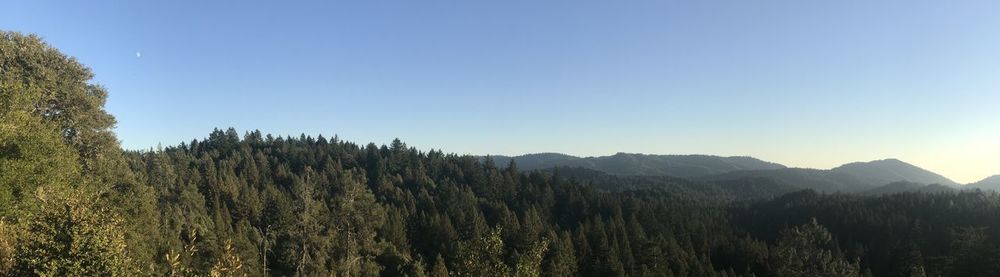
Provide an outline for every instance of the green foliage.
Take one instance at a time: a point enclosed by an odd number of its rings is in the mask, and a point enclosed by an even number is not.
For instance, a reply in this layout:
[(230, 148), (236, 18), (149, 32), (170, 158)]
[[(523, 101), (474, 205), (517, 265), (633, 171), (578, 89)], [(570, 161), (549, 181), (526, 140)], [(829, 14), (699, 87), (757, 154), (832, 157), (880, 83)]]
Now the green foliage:
[(133, 276), (138, 274), (138, 268), (127, 250), (125, 233), (122, 227), (124, 220), (115, 216), (105, 208), (97, 206), (84, 195), (78, 195), (73, 191), (63, 191), (40, 189), (38, 193), (43, 206), (41, 212), (31, 216), (24, 234), (17, 243), (15, 275), (69, 276)]
[(335, 248), (340, 257), (336, 261), (339, 276), (377, 276), (381, 269), (380, 265), (375, 262), (375, 258), (383, 249), (378, 243), (376, 229), (380, 228), (385, 222), (385, 213), (380, 204), (376, 202), (375, 197), (369, 188), (364, 185), (365, 181), (363, 177), (349, 171), (335, 179), (339, 181), (334, 196), (332, 215), (335, 219), (332, 223), (336, 227), (337, 241)]
[(18, 81), (10, 81), (0, 86), (4, 106), (0, 111), (0, 173), (0, 195), (3, 205), (0, 209), (0, 215), (13, 221), (11, 225), (5, 224), (3, 235), (4, 271), (18, 274), (67, 275), (129, 275), (136, 272), (135, 265), (126, 249), (125, 238), (122, 230), (124, 222), (105, 207), (95, 202), (96, 196), (92, 191), (83, 189), (79, 184), (88, 182), (82, 174), (76, 159), (77, 155), (61, 137), (59, 129), (31, 114), (24, 107), (39, 97)]
[(480, 238), (476, 238), (459, 246), (459, 254), (461, 257), (457, 272), (457, 276), (501, 276), (505, 277), (510, 275), (511, 269), (504, 261), (504, 252), (505, 248), (504, 243), (501, 237), (502, 228), (495, 228), (485, 236)]
[(57, 129), (17, 107), (27, 106), (33, 100), (30, 94), (24, 93), (27, 89), (18, 82), (0, 83), (0, 121), (0, 176), (0, 217), (16, 221), (27, 213), (37, 211), (38, 202), (34, 197), (36, 189), (45, 185), (68, 186), (80, 180), (80, 172), (75, 153), (60, 138)]
[(15, 247), (17, 242), (14, 240), (18, 238), (18, 236), (15, 232), (16, 230), (12, 228), (9, 224), (2, 220), (0, 220), (0, 275), (8, 276), (13, 274), (13, 269), (17, 262), (16, 251)]
[(31, 102), (20, 104), (12, 107), (32, 114), (58, 126), (61, 137), (78, 152), (85, 169), (95, 168), (104, 155), (118, 151), (117, 142), (111, 129), (115, 123), (114, 118), (102, 109), (108, 92), (102, 87), (88, 83), (93, 77), (93, 73), (74, 59), (61, 53), (56, 49), (47, 45), (38, 36), (21, 34), (13, 32), (0, 32), (0, 83), (7, 84), (17, 83), (24, 86), (17, 91)]
[(141, 224), (152, 219), (151, 213), (155, 209), (147, 202), (153, 198), (148, 188), (135, 183), (111, 130), (115, 120), (102, 109), (107, 94), (102, 87), (88, 83), (93, 76), (87, 68), (49, 46), (36, 36), (0, 31), (0, 204), (0, 219), (9, 220), (9, 230), (6, 234), (19, 253), (13, 267), (20, 274), (95, 275), (127, 275), (135, 272), (136, 262), (144, 263), (151, 260), (150, 246), (157, 240), (150, 235), (158, 226)]
[(216, 277), (224, 277), (247, 276), (242, 260), (236, 253), (231, 240), (227, 240), (223, 248), (223, 252), (211, 269), (209, 276)]
[(549, 245), (549, 241), (544, 238), (532, 245), (532, 247), (527, 252), (520, 255), (515, 255), (517, 259), (515, 266), (514, 276), (521, 277), (535, 277), (542, 276), (542, 270), (541, 265), (546, 252), (548, 251)]

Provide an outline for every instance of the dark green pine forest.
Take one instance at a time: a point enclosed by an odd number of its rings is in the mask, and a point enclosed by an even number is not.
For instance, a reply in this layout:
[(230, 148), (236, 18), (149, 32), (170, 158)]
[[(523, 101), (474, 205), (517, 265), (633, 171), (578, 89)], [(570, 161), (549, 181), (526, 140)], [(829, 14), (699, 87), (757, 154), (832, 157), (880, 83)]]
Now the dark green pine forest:
[[(829, 191), (759, 176), (741, 179), (684, 178), (664, 176), (616, 175), (582, 167), (519, 169), (516, 160), (452, 154), (412, 148), (397, 139), (389, 145), (361, 144), (320, 136), (274, 136), (257, 131), (213, 130), (206, 137), (147, 151), (122, 151), (112, 130), (116, 120), (102, 108), (109, 92), (91, 81), (93, 72), (34, 36), (3, 31), (0, 40), (0, 274), (16, 276), (640, 276), (995, 276), (1000, 270), (1000, 194), (975, 190), (902, 191), (879, 194)], [(731, 166), (742, 168), (751, 161), (737, 158)]]

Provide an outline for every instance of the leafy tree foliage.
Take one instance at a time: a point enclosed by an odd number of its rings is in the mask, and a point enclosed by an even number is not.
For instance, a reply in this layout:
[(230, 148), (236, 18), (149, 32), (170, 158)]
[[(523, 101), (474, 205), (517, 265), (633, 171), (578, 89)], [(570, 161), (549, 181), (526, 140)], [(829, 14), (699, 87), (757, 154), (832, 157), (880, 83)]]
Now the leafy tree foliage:
[(23, 276), (36, 274), (46, 276), (133, 276), (139, 273), (135, 263), (127, 250), (125, 233), (122, 228), (124, 221), (108, 212), (107, 208), (97, 206), (88, 199), (77, 195), (62, 195), (68, 192), (54, 192), (47, 190), (40, 190), (39, 197), (44, 206), (39, 213), (29, 218), (26, 231), (19, 241), (16, 256), (19, 261), (13, 273)]
[(19, 84), (24, 86), (16, 91), (24, 97), (30, 98), (30, 102), (14, 106), (56, 125), (62, 138), (77, 151), (85, 168), (94, 168), (103, 162), (99, 161), (111, 152), (117, 151), (117, 141), (111, 129), (116, 120), (102, 109), (108, 93), (102, 86), (89, 83), (94, 73), (73, 58), (65, 56), (56, 49), (45, 44), (39, 37), (11, 32), (1, 32), (0, 39), (0, 80), (5, 84)]
[[(128, 275), (136, 271), (135, 260), (149, 260), (149, 252), (141, 250), (156, 238), (139, 242), (139, 237), (150, 237), (142, 231), (156, 230), (156, 226), (141, 225), (151, 218), (152, 206), (142, 206), (143, 201), (153, 199), (143, 185), (135, 182), (110, 129), (115, 120), (103, 110), (106, 93), (101, 87), (88, 82), (93, 77), (87, 68), (42, 42), (38, 37), (10, 32), (0, 32), (0, 202), (0, 218), (7, 226), (3, 240), (9, 244), (5, 252), (15, 254), (2, 269), (8, 274), (77, 275)], [(134, 220), (123, 222), (124, 216), (133, 216)]]

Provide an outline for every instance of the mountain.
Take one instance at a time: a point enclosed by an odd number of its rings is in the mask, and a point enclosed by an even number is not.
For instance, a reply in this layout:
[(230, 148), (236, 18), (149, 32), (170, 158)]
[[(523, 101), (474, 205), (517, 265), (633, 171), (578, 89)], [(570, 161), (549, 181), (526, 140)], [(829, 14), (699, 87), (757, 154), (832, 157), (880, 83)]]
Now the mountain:
[(864, 183), (871, 184), (887, 184), (899, 181), (904, 181), (925, 184), (939, 184), (949, 186), (958, 186), (959, 184), (947, 178), (940, 175), (896, 159), (881, 160), (866, 162), (858, 162), (846, 164), (830, 170), (836, 172), (840, 172), (852, 175), (856, 177)]
[[(701, 179), (717, 181), (726, 180), (746, 180), (754, 178), (769, 178), (780, 184), (826, 192), (864, 192), (888, 184), (899, 182), (906, 182), (918, 184), (939, 184), (943, 186), (957, 187), (958, 184), (942, 176), (896, 159), (887, 159), (874, 161), (849, 163), (829, 170), (794, 168), (788, 168), (773, 170), (737, 171), (702, 177)], [(894, 186), (904, 186), (900, 183)], [(935, 186), (927, 189), (936, 189)], [(899, 187), (894, 189), (904, 189)], [(891, 190), (892, 187), (886, 189)]]
[[(865, 162), (849, 163), (829, 170), (798, 168), (788, 168), (779, 164), (764, 161), (750, 157), (724, 157), (705, 155), (658, 155), (619, 153), (610, 156), (592, 157), (578, 157), (557, 153), (540, 153), (512, 157), (504, 156), (490, 156), (497, 165), (504, 166), (514, 159), (520, 170), (533, 170), (559, 167), (588, 169), (615, 175), (630, 176), (669, 176), (721, 183), (759, 183), (761, 179), (770, 179), (777, 186), (812, 189), (825, 192), (865, 192), (889, 184), (895, 184), (885, 188), (886, 191), (920, 189), (927, 184), (938, 184), (949, 187), (959, 187), (958, 183), (940, 175), (896, 159), (888, 159)], [(980, 186), (1000, 189), (1000, 177), (996, 177), (994, 182), (987, 182)], [(906, 188), (904, 184), (895, 182), (906, 182), (920, 185), (920, 187)], [(934, 187), (926, 189), (938, 189)]]
[(995, 175), (982, 180), (975, 183), (969, 184), (962, 188), (974, 189), (978, 189), (1000, 191), (1000, 175)]
[[(515, 160), (518, 168), (522, 170), (529, 170), (544, 169), (558, 167), (584, 167), (579, 164), (585, 164), (584, 159), (579, 157), (558, 153), (537, 153), (535, 154), (529, 154), (511, 157), (512, 156), (488, 156), (498, 165), (504, 167), (508, 165), (511, 159)], [(583, 168), (594, 169), (590, 167), (585, 167)]]
[(512, 157), (506, 156), (489, 156), (497, 165), (505, 166), (513, 159), (516, 163), (518, 168), (524, 170), (532, 170), (559, 167), (578, 167), (596, 170), (615, 175), (638, 176), (670, 176), (686, 178), (713, 175), (736, 171), (753, 170), (770, 170), (786, 168), (785, 166), (775, 163), (763, 161), (755, 158), (738, 156), (734, 157), (725, 157), (705, 155), (658, 155), (623, 153), (619, 153), (610, 156), (592, 157), (577, 157), (569, 155), (556, 153), (540, 153)]

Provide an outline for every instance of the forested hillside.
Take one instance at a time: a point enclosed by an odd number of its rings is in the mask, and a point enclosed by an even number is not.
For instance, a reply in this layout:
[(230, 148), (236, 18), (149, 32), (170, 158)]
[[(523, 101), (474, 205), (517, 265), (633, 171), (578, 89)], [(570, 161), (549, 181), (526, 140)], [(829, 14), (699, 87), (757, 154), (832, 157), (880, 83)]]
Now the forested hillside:
[[(158, 190), (164, 242), (160, 252), (178, 252), (193, 245), (212, 258), (231, 242), (249, 272), (261, 272), (266, 258), (270, 273), (281, 275), (369, 274), (412, 275), (447, 271), (457, 275), (498, 276), (531, 272), (546, 275), (628, 276), (753, 274), (769, 276), (799, 276), (785, 271), (860, 273), (870, 271), (878, 276), (906, 276), (919, 270), (937, 276), (987, 276), (995, 269), (987, 261), (1000, 258), (1000, 234), (992, 231), (1000, 211), (1000, 195), (978, 193), (900, 194), (878, 197), (816, 194), (808, 191), (775, 198), (761, 192), (786, 189), (772, 184), (755, 187), (731, 183), (716, 184), (661, 177), (617, 177), (599, 173), (573, 172), (567, 169), (546, 172), (518, 173), (516, 163), (502, 169), (488, 160), (481, 164), (475, 157), (417, 151), (398, 141), (389, 146), (361, 145), (320, 137), (276, 138), (249, 131), (242, 139), (233, 129), (214, 132), (208, 139), (149, 153), (131, 153), (132, 165)], [(211, 263), (191, 261), (180, 266), (193, 272), (207, 272)], [(198, 234), (192, 245), (190, 233)]]
[(257, 131), (213, 130), (208, 137), (148, 151), (122, 151), (112, 131), (115, 119), (102, 109), (109, 93), (92, 81), (90, 70), (34, 37), (4, 31), (0, 47), (0, 276), (696, 276), (991, 276), (1000, 271), (1000, 194), (977, 191), (898, 192), (892, 186), (875, 195), (820, 193), (791, 184), (801, 179), (773, 179), (767, 175), (711, 180), (656, 176), (616, 176), (584, 168), (520, 170), (517, 161), (498, 164), (492, 159), (416, 149), (396, 139), (390, 145), (361, 144), (320, 136), (274, 136)]
[[(830, 193), (839, 192), (860, 193), (881, 188), (887, 185), (900, 182), (915, 183), (910, 189), (914, 190), (927, 185), (938, 185), (957, 189), (962, 188), (959, 184), (940, 175), (896, 159), (849, 163), (829, 170), (802, 168), (789, 168), (779, 164), (765, 161), (750, 157), (724, 157), (704, 155), (653, 155), (620, 153), (610, 156), (582, 158), (558, 153), (540, 153), (512, 157), (504, 156), (488, 156), (502, 164), (514, 160), (522, 170), (548, 170), (554, 168), (582, 168), (604, 173), (622, 176), (663, 176), (678, 177), (717, 183), (759, 183), (762, 178), (781, 186), (815, 190)], [(985, 184), (966, 187), (992, 189), (993, 186)], [(893, 190), (901, 192), (900, 187), (896, 186)]]
[(623, 153), (619, 153), (610, 156), (592, 157), (578, 157), (555, 153), (540, 153), (512, 157), (504, 156), (489, 156), (500, 164), (505, 164), (512, 160), (516, 161), (522, 170), (529, 170), (546, 169), (556, 167), (577, 167), (595, 170), (617, 175), (636, 176), (670, 176), (687, 178), (721, 174), (735, 171), (754, 170), (768, 170), (786, 168), (782, 165), (764, 161), (750, 157), (724, 157), (705, 155), (654, 155)]
[(213, 258), (223, 253), (223, 247), (231, 242), (248, 272), (262, 272), (265, 260), (270, 273), (280, 275), (417, 275), (450, 272), (460, 276), (551, 275), (641, 275), (678, 274), (709, 275), (716, 272), (707, 255), (716, 238), (727, 237), (722, 206), (677, 195), (652, 193), (609, 193), (537, 172), (528, 174), (517, 172), (516, 164), (501, 170), (490, 161), (481, 164), (475, 157), (450, 155), (435, 151), (421, 152), (398, 141), (389, 146), (361, 145), (322, 137), (276, 138), (252, 131), (242, 138), (234, 130), (214, 131), (208, 139), (153, 152), (129, 154), (131, 164), (159, 194), (162, 245), (159, 253), (179, 253), (192, 246), (200, 250), (177, 265), (198, 274), (209, 272)]
[(895, 159), (888, 159), (875, 161), (851, 163), (828, 170), (797, 168), (787, 168), (771, 170), (759, 170), (737, 171), (701, 177), (697, 179), (713, 181), (740, 181), (757, 178), (766, 178), (787, 186), (795, 187), (831, 193), (839, 192), (854, 193), (862, 193), (884, 191), (902, 192), (906, 191), (927, 190), (936, 191), (957, 189), (961, 188), (957, 183), (937, 174)]

